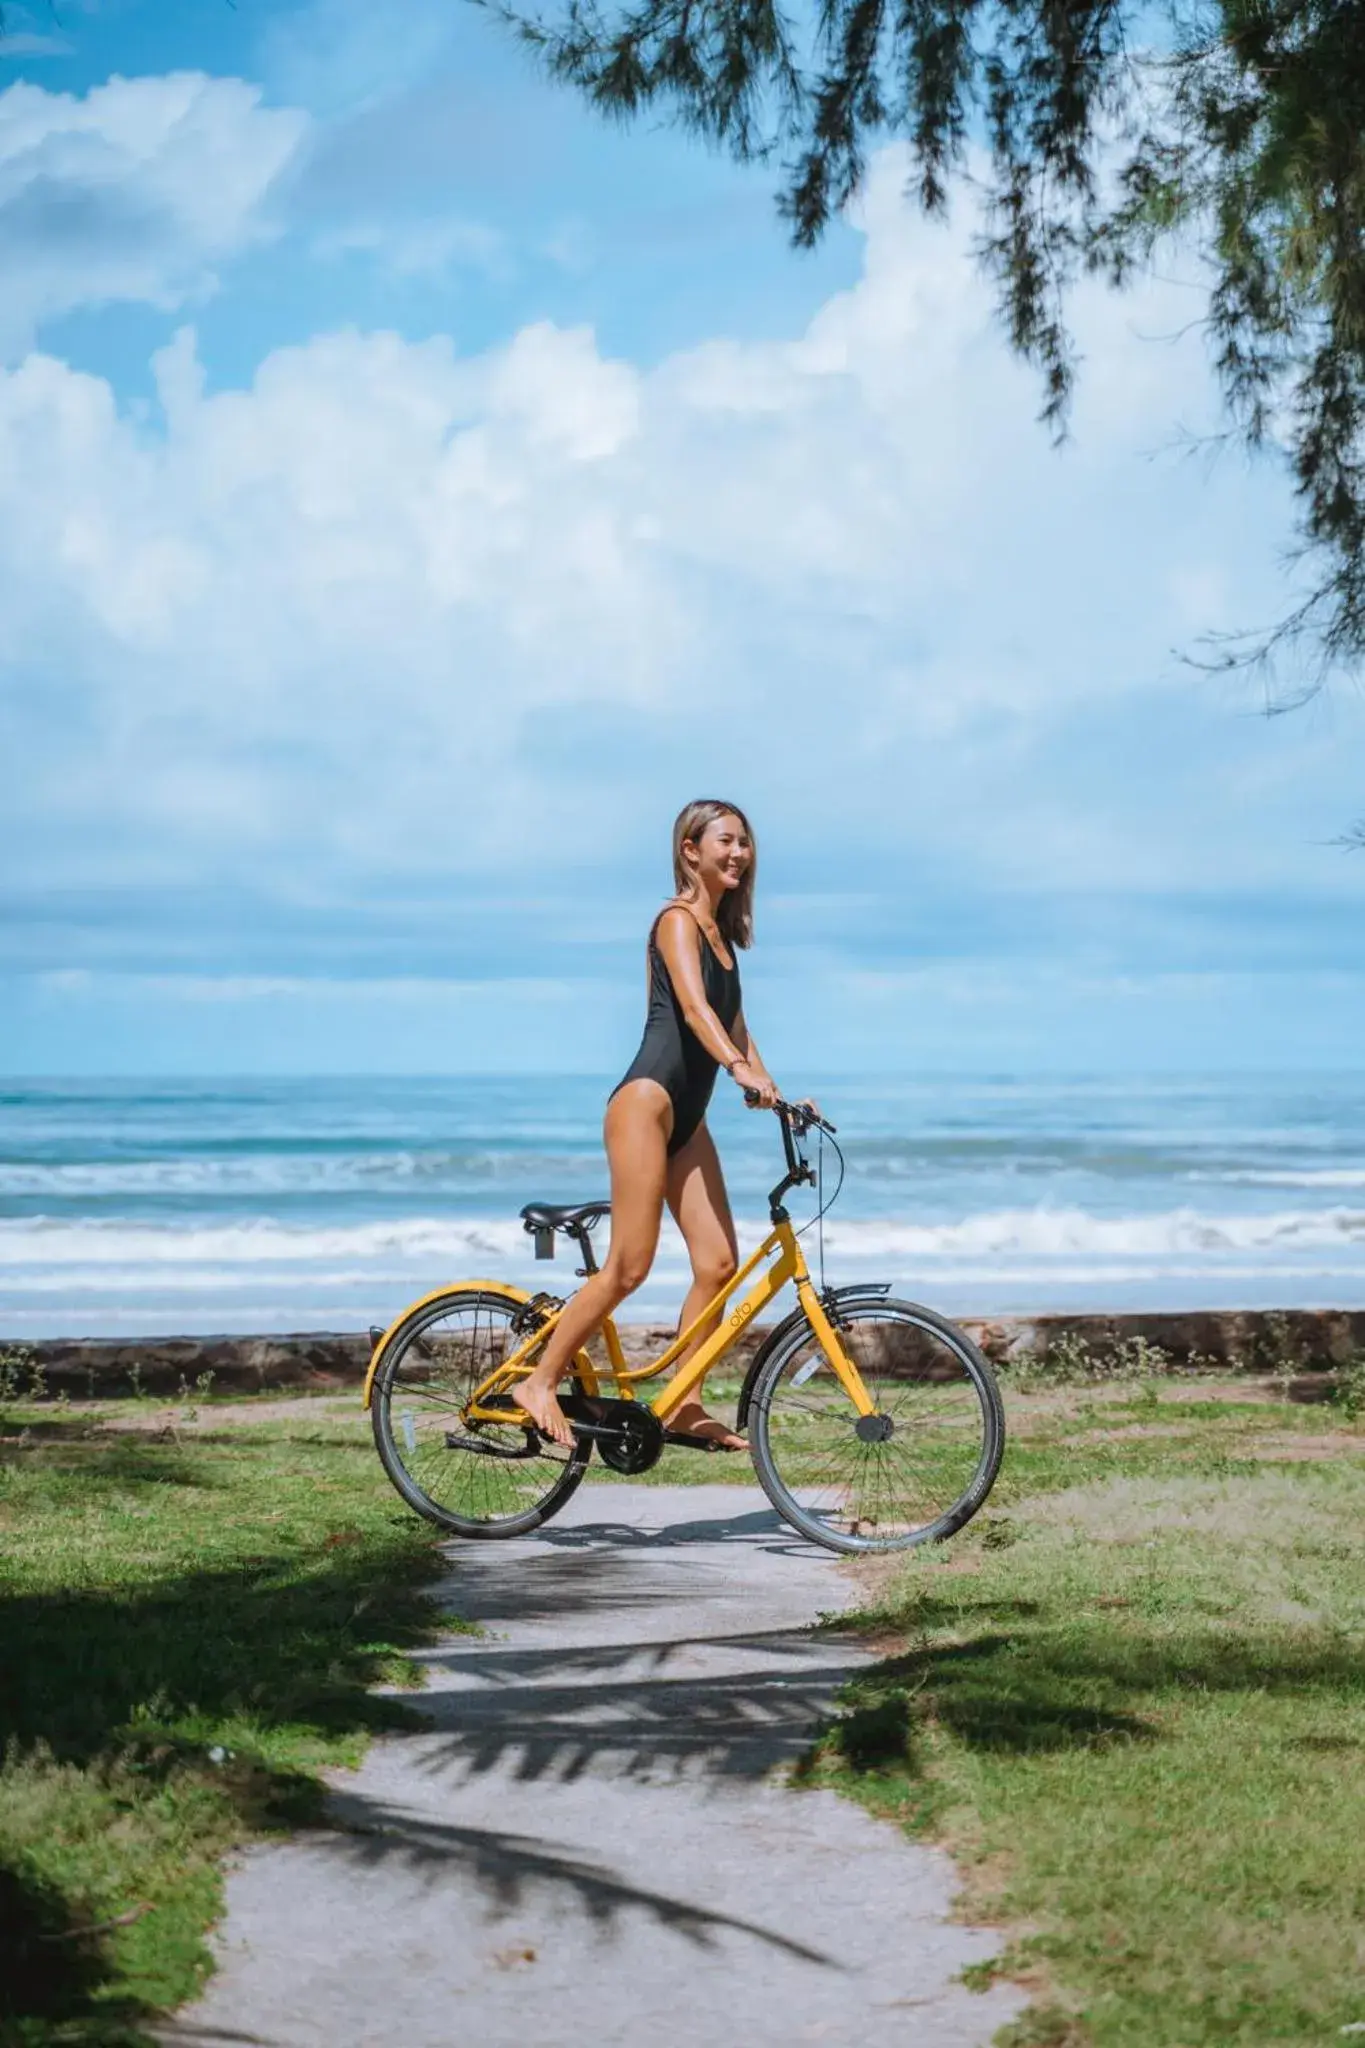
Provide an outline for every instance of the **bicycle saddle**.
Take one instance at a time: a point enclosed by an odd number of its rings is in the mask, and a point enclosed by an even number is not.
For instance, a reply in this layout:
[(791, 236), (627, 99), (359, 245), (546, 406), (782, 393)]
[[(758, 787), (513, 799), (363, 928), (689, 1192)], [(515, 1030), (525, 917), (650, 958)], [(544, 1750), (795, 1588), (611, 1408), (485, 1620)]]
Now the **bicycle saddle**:
[(573, 1205), (561, 1205), (546, 1203), (531, 1203), (522, 1208), (520, 1214), (527, 1231), (548, 1230), (563, 1230), (569, 1232), (591, 1229), (599, 1221), (610, 1214), (610, 1202), (603, 1200)]

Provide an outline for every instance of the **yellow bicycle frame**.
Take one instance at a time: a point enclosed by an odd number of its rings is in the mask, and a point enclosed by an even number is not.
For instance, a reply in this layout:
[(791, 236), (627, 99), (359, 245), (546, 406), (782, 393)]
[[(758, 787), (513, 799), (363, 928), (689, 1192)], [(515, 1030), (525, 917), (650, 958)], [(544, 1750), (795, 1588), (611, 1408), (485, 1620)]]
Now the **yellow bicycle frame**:
[[(601, 1329), (617, 1397), (633, 1399), (635, 1386), (666, 1371), (696, 1341), (698, 1333), (763, 1261), (778, 1253), (745, 1296), (648, 1404), (660, 1421), (665, 1424), (735, 1342), (743, 1328), (791, 1280), (795, 1281), (798, 1297), (825, 1356), (860, 1417), (877, 1412), (859, 1371), (840, 1343), (809, 1274), (801, 1246), (787, 1217), (782, 1216), (752, 1255), (656, 1360), (635, 1369), (627, 1365), (616, 1326), (609, 1316)], [(490, 1400), (505, 1393), (531, 1370), (532, 1361), (562, 1314), (560, 1308), (528, 1336), (527, 1340), (480, 1383), (463, 1413), (466, 1422), (507, 1423), (507, 1407), (489, 1407)], [(576, 1369), (585, 1393), (597, 1393), (597, 1378), (585, 1353), (579, 1352)], [(368, 1407), (374, 1370), (388, 1337), (387, 1331), (375, 1351), (364, 1393)], [(480, 1283), (514, 1299), (524, 1300), (522, 1293), (499, 1283)]]

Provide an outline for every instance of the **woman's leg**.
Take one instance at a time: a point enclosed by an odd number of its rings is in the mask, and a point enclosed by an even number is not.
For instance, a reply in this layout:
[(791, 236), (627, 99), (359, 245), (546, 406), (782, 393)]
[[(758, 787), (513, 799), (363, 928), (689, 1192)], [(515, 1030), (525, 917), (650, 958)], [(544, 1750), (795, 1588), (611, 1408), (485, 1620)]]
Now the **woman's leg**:
[[(686, 1144), (668, 1163), (666, 1198), (688, 1248), (694, 1278), (681, 1312), (680, 1328), (686, 1328), (733, 1275), (738, 1265), (737, 1243), (719, 1157), (704, 1121)], [(672, 1428), (717, 1440), (734, 1449), (745, 1448), (745, 1439), (717, 1419), (709, 1416), (698, 1398), (685, 1401), (669, 1420)], [(720, 1310), (705, 1323), (678, 1363), (690, 1356), (719, 1323)]]
[(609, 1250), (603, 1267), (568, 1301), (533, 1371), (512, 1390), (512, 1397), (544, 1434), (567, 1447), (574, 1441), (571, 1428), (555, 1393), (576, 1352), (596, 1333), (605, 1317), (642, 1284), (653, 1264), (664, 1202), (672, 1108), (667, 1091), (655, 1080), (627, 1082), (611, 1099), (605, 1117), (604, 1136), (611, 1176), (612, 1223)]

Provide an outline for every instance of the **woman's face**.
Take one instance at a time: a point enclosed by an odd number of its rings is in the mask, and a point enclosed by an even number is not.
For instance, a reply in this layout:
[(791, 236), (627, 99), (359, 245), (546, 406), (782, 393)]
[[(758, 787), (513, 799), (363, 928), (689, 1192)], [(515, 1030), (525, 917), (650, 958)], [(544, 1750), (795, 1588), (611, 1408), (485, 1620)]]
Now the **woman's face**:
[(694, 871), (699, 882), (716, 892), (731, 890), (740, 886), (752, 862), (752, 845), (747, 831), (739, 817), (726, 812), (705, 827), (699, 841), (691, 842), (695, 855)]

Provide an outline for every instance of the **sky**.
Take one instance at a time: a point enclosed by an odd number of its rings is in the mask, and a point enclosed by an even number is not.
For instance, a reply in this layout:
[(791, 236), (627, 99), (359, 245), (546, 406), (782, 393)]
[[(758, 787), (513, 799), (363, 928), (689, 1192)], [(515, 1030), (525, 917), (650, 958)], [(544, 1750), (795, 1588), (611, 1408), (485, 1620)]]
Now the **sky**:
[(1256, 684), (1191, 666), (1204, 635), (1271, 622), (1291, 600), (1290, 493), (1275, 465), (1190, 448), (1219, 424), (1193, 265), (1176, 258), (1124, 297), (1087, 286), (1073, 307), (1083, 364), (1070, 442), (1058, 450), (1037, 423), (1038, 381), (1008, 353), (971, 253), (971, 211), (928, 225), (905, 198), (905, 162), (882, 150), (854, 207), (813, 255), (792, 250), (775, 210), (772, 168), (740, 169), (666, 127), (611, 128), (539, 72), (488, 12), (457, 0), (73, 0), (58, 11), (8, 5), (0, 59), (0, 1073), (34, 1074), (622, 1071), (639, 1035), (646, 926), (670, 886), (668, 828), (684, 800), (716, 794), (748, 808), (760, 845), (758, 944), (744, 962), (747, 1017), (780, 1081), (836, 1072), (1025, 1072), (1356, 1067), (1365, 1038), (1365, 859), (1337, 843), (1365, 808), (1365, 711), (1351, 683), (1273, 719)]

